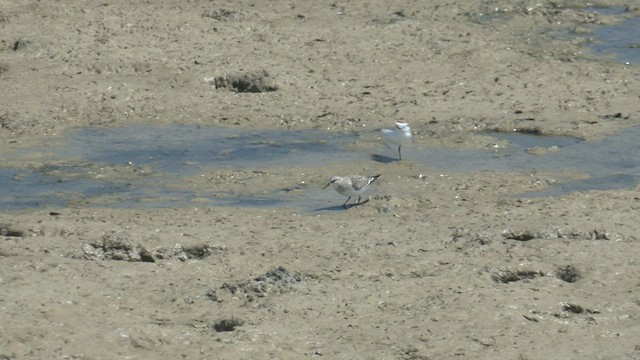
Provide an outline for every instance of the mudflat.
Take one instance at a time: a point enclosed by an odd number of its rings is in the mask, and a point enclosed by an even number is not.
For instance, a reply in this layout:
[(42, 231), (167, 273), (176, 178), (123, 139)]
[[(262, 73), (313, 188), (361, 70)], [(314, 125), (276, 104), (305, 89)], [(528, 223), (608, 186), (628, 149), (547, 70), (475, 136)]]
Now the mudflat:
[[(640, 359), (640, 238), (638, 188), (573, 192), (553, 197), (523, 197), (526, 192), (546, 189), (561, 176), (553, 171), (443, 171), (416, 161), (403, 151), (403, 161), (337, 159), (320, 165), (273, 166), (257, 170), (227, 166), (183, 178), (175, 187), (197, 192), (200, 197), (171, 208), (91, 206), (78, 202), (1, 211), (0, 219), (0, 359), (236, 359), (241, 358), (302, 359)], [(504, 144), (485, 134), (486, 130), (572, 136), (593, 142), (639, 123), (640, 67), (591, 57), (583, 48), (591, 27), (640, 15), (639, 6), (623, 1), (595, 2), (596, 6), (627, 7), (623, 12), (608, 15), (590, 12), (581, 1), (370, 1), (366, 2), (264, 1), (70, 1), (42, 2), (0, 0), (0, 165), (35, 169), (52, 164), (50, 158), (34, 156), (26, 164), (11, 162), (9, 155), (34, 145), (43, 146), (79, 128), (104, 129), (132, 125), (188, 125), (255, 130), (312, 130), (358, 134), (375, 153), (395, 157), (396, 149), (374, 148), (381, 129), (401, 120), (411, 124), (414, 146), (487, 150)], [(343, 210), (344, 197), (327, 189), (335, 199), (324, 212), (297, 206), (210, 206), (206, 195), (221, 192), (239, 196), (292, 188), (301, 198), (309, 189), (321, 189), (332, 175), (382, 175), (366, 203)], [(123, 161), (101, 171), (100, 176), (136, 181), (142, 170)], [(556, 150), (538, 149), (533, 152), (548, 156)]]

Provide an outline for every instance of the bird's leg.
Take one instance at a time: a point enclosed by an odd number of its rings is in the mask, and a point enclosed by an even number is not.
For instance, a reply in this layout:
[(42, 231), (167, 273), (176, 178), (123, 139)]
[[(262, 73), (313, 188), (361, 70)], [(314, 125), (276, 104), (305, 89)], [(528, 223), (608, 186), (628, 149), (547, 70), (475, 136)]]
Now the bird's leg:
[(347, 204), (351, 197), (348, 197), (348, 198), (343, 205), (343, 206), (346, 210), (347, 207)]
[(398, 148), (399, 158), (399, 160), (402, 160), (401, 151), (401, 144)]
[(361, 200), (361, 196), (359, 196), (358, 199), (359, 200), (355, 203), (358, 204), (359, 204)]

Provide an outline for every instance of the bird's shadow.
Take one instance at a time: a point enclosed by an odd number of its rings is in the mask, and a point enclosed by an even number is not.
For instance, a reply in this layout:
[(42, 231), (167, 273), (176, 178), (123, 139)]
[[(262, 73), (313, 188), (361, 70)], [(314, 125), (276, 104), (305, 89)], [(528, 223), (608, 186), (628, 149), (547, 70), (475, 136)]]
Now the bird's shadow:
[(357, 203), (347, 204), (346, 209), (343, 205), (327, 206), (329, 207), (317, 208), (313, 210), (315, 211), (342, 211), (350, 209), (353, 207), (356, 207), (364, 204), (370, 201), (371, 200), (367, 199), (359, 203)]
[(388, 163), (396, 162), (401, 161), (397, 158), (389, 157), (384, 155), (374, 154), (372, 154), (371, 157), (372, 160), (378, 162), (387, 164)]
[(333, 206), (318, 208), (314, 209), (314, 211), (341, 211), (346, 209), (341, 205), (335, 205), (337, 206)]

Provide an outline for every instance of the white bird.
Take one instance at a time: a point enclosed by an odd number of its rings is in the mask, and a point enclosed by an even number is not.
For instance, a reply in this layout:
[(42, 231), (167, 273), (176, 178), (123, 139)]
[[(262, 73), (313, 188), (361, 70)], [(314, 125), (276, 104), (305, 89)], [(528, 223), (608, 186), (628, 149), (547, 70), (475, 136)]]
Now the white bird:
[(346, 176), (332, 176), (327, 184), (323, 188), (323, 190), (332, 184), (334, 188), (339, 194), (349, 197), (342, 207), (347, 208), (347, 204), (352, 196), (358, 196), (358, 200), (355, 204), (360, 204), (361, 197), (368, 189), (371, 184), (381, 176), (380, 174), (373, 176), (350, 175)]
[(411, 143), (412, 133), (409, 125), (407, 122), (399, 121), (395, 121), (395, 129), (382, 129), (383, 137), (385, 144), (391, 143), (398, 146), (399, 160), (402, 160), (401, 149), (402, 145), (407, 145)]

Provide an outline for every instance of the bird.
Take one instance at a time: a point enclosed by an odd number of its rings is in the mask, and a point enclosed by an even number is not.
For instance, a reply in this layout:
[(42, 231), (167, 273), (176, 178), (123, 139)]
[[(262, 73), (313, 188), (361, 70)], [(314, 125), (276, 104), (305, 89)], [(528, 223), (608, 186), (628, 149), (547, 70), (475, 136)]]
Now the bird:
[(341, 176), (335, 175), (331, 177), (328, 183), (323, 188), (324, 191), (328, 186), (333, 185), (334, 189), (340, 194), (348, 197), (343, 206), (346, 210), (348, 201), (354, 196), (358, 196), (358, 200), (354, 205), (360, 204), (361, 197), (368, 189), (370, 185), (378, 179), (382, 175), (380, 174), (372, 176), (353, 175)]
[(395, 128), (391, 129), (382, 129), (383, 137), (385, 144), (391, 143), (398, 146), (399, 160), (402, 160), (401, 150), (401, 146), (410, 144), (411, 142), (412, 135), (410, 127), (408, 123), (403, 121), (395, 121)]

